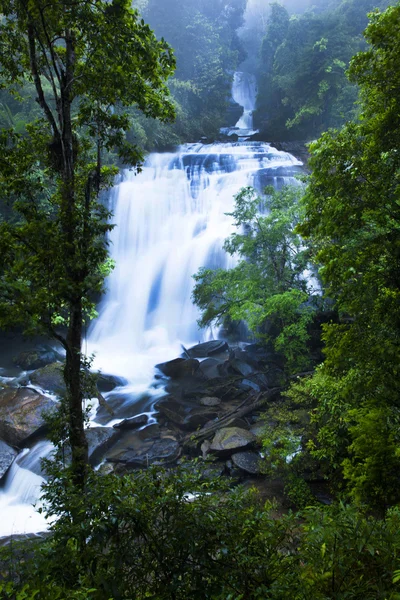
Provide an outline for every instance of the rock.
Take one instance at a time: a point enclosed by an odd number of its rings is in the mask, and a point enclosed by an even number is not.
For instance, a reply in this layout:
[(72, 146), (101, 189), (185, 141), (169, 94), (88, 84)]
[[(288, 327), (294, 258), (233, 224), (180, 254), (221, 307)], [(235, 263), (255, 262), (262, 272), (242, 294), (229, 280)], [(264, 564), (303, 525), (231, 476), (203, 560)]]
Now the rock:
[(256, 453), (252, 452), (240, 452), (232, 455), (231, 459), (234, 465), (247, 473), (254, 475), (257, 475), (261, 473), (261, 459)]
[(59, 352), (58, 352), (49, 346), (43, 346), (35, 350), (20, 352), (17, 356), (13, 358), (13, 362), (18, 366), (25, 370), (31, 370), (38, 369), (52, 363), (56, 362), (62, 358)]
[(226, 427), (217, 431), (211, 443), (210, 451), (219, 454), (231, 454), (233, 451), (247, 447), (256, 441), (256, 437), (249, 431), (236, 427)]
[(98, 464), (105, 453), (113, 444), (116, 439), (119, 435), (118, 431), (111, 427), (94, 427), (86, 430), (85, 433), (88, 444), (88, 452), (89, 460), (92, 465)]
[(5, 441), (0, 440), (0, 480), (3, 478), (14, 461), (17, 455), (18, 454), (16, 450), (4, 442)]
[(127, 450), (121, 452), (118, 456), (107, 459), (111, 462), (121, 463), (129, 467), (146, 467), (152, 464), (157, 465), (164, 465), (172, 462), (178, 459), (181, 453), (181, 449), (179, 444), (176, 439), (169, 437), (156, 440), (152, 445), (152, 446), (144, 451)]
[(254, 370), (250, 365), (243, 361), (235, 358), (230, 360), (230, 366), (238, 373), (246, 377), (254, 372)]
[(101, 373), (97, 376), (97, 388), (101, 393), (105, 393), (109, 392), (113, 390), (117, 387), (124, 386), (127, 384), (127, 380), (113, 375), (109, 375)]
[(162, 373), (168, 377), (175, 378), (180, 378), (193, 375), (198, 369), (200, 364), (199, 361), (192, 358), (188, 359), (179, 358), (163, 363), (157, 364), (156, 366)]
[(62, 397), (66, 392), (66, 388), (63, 376), (64, 365), (58, 361), (47, 365), (33, 372), (30, 377), (31, 383), (43, 389), (44, 390), (55, 394)]
[(224, 475), (225, 473), (225, 464), (221, 463), (223, 464), (213, 464), (206, 467), (201, 473), (201, 479), (204, 481), (208, 481), (218, 479)]
[(225, 341), (219, 340), (213, 340), (211, 341), (202, 343), (195, 346), (187, 350), (188, 355), (192, 358), (204, 358), (212, 356), (226, 351), (229, 349), (228, 345)]
[(173, 423), (186, 430), (190, 430), (192, 431), (204, 425), (210, 420), (217, 416), (216, 412), (211, 411), (206, 407), (201, 407), (182, 404), (172, 399), (166, 401), (162, 401), (156, 405), (157, 410)]
[(125, 419), (119, 423), (113, 426), (114, 428), (119, 429), (124, 429), (122, 430), (136, 428), (147, 424), (148, 420), (148, 416), (144, 414), (130, 418), (126, 419)]
[(207, 358), (200, 363), (199, 371), (204, 375), (207, 380), (216, 378), (220, 377), (218, 368), (221, 363), (221, 361), (217, 359), (213, 358)]
[(257, 393), (261, 391), (261, 390), (260, 386), (256, 383), (248, 379), (243, 379), (241, 383), (240, 382), (239, 387), (243, 389), (248, 390), (252, 389), (257, 392)]
[(200, 399), (200, 404), (204, 406), (213, 407), (217, 406), (221, 404), (221, 400), (217, 397), (204, 397)]
[[(120, 435), (118, 431), (111, 427), (95, 427), (85, 430), (85, 434), (88, 444), (88, 455), (90, 464), (94, 466), (99, 463), (102, 457), (113, 444)], [(71, 452), (69, 444), (64, 445), (64, 460), (68, 463), (71, 459)]]
[(0, 391), (0, 437), (9, 444), (19, 447), (30, 437), (37, 434), (45, 431), (47, 425), (41, 413), (53, 411), (55, 407), (54, 401), (30, 388), (19, 388), (17, 389), (7, 389)]
[(201, 445), (201, 450), (203, 459), (207, 459), (206, 458), (211, 446), (211, 442), (209, 440), (205, 440)]

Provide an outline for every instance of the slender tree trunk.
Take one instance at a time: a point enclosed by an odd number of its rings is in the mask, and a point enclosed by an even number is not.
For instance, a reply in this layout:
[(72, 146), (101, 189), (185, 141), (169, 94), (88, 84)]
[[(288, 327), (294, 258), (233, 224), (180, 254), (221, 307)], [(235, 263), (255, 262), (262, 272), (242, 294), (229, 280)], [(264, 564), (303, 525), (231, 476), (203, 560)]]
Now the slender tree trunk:
[(71, 304), (70, 311), (70, 320), (67, 335), (67, 346), (66, 363), (64, 373), (68, 396), (69, 438), (71, 448), (73, 477), (74, 484), (83, 489), (86, 480), (88, 465), (88, 446), (84, 430), (83, 399), (81, 357), (82, 329), (82, 307), (80, 298), (76, 298)]

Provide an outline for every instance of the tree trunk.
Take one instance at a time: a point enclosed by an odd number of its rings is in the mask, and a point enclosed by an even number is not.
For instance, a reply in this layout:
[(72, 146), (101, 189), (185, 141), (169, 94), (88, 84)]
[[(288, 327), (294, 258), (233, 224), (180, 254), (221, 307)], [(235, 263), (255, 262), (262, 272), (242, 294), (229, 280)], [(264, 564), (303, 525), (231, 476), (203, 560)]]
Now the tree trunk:
[(70, 311), (70, 318), (67, 335), (67, 343), (66, 364), (64, 372), (64, 376), (67, 389), (69, 439), (71, 448), (72, 460), (73, 483), (77, 486), (83, 488), (85, 484), (88, 467), (88, 446), (84, 430), (83, 395), (82, 383), (81, 354), (82, 332), (82, 308), (81, 299), (78, 298), (71, 302)]

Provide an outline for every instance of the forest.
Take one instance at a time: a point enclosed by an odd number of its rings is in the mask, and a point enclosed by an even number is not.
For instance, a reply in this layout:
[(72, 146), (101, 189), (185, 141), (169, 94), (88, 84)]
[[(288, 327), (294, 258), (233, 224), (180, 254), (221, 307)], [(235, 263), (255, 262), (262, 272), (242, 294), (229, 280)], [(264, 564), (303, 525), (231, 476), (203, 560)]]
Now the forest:
[[(0, 0), (0, 345), (0, 510), (9, 505), (12, 472), (28, 478), (24, 458), (45, 442), (52, 448), (35, 463), (43, 495), (35, 508), (47, 521), (46, 529), (0, 537), (0, 598), (6, 600), (197, 600), (399, 600), (400, 591), (400, 3), (385, 0), (95, 0)], [(4, 367), (13, 340), (34, 340), (12, 371)], [(100, 344), (107, 346), (106, 367), (97, 363)], [(151, 378), (144, 380), (149, 360)]]

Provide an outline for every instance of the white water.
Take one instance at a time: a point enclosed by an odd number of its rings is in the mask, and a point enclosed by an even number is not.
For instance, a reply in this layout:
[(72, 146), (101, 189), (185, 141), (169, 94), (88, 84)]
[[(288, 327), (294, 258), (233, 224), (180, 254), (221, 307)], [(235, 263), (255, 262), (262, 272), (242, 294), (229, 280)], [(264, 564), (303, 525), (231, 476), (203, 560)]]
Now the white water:
[(199, 315), (190, 298), (194, 283), (192, 276), (202, 266), (229, 266), (228, 258), (222, 250), (223, 240), (233, 232), (232, 218), (225, 213), (233, 210), (235, 194), (243, 187), (255, 184), (259, 176), (273, 183), (281, 172), (290, 175), (292, 168), (301, 163), (285, 152), (279, 152), (264, 142), (240, 142), (233, 144), (191, 144), (180, 147), (176, 153), (150, 155), (140, 175), (125, 171), (122, 182), (114, 189), (113, 198), (115, 228), (111, 235), (111, 256), (117, 264), (107, 283), (108, 290), (99, 309), (99, 316), (89, 334), (88, 353), (96, 352), (95, 367), (125, 377), (130, 383), (130, 392), (139, 394), (147, 390), (154, 375), (154, 364), (178, 356), (181, 352), (181, 342), (186, 346), (202, 341), (208, 332), (200, 332), (195, 322)]
[(234, 79), (232, 89), (232, 96), (235, 101), (238, 104), (243, 107), (243, 114), (234, 127), (247, 131), (249, 135), (253, 130), (253, 111), (255, 111), (257, 90), (255, 76), (244, 72), (236, 72), (234, 75)]
[[(242, 142), (228, 144), (188, 144), (181, 147), (175, 153), (150, 154), (140, 175), (127, 171), (123, 173), (121, 182), (114, 188), (111, 199), (116, 227), (110, 237), (110, 252), (117, 265), (107, 282), (108, 290), (99, 308), (99, 316), (89, 332), (86, 353), (96, 352), (95, 366), (104, 372), (124, 376), (129, 384), (113, 393), (121, 394), (130, 415), (145, 413), (153, 420), (153, 404), (163, 391), (152, 387), (155, 364), (179, 356), (182, 342), (187, 347), (210, 336), (214, 333), (200, 331), (195, 324), (199, 314), (190, 299), (194, 283), (192, 276), (201, 266), (229, 266), (229, 259), (222, 250), (223, 240), (233, 231), (232, 218), (226, 215), (234, 207), (234, 196), (243, 186), (254, 185), (262, 187), (268, 184), (277, 187), (290, 181), (300, 162), (287, 153), (278, 151), (265, 142)], [(37, 532), (46, 529), (46, 520), (31, 506), (38, 500), (43, 479), (39, 473), (40, 457), (48, 454), (52, 447), (46, 442), (40, 442), (30, 451), (24, 450), (13, 464), (0, 491), (0, 536), (15, 533)], [(251, 133), (256, 90), (254, 82), (247, 76), (236, 73), (233, 88), (234, 97), (244, 108), (244, 114), (236, 125), (244, 135)]]
[(0, 536), (43, 531), (47, 529), (47, 522), (43, 514), (38, 513), (34, 506), (39, 500), (41, 486), (44, 480), (40, 473), (40, 458), (48, 456), (52, 449), (52, 443), (44, 441), (39, 443), (31, 450), (25, 449), (19, 455), (8, 472), (4, 488), (0, 489)]

